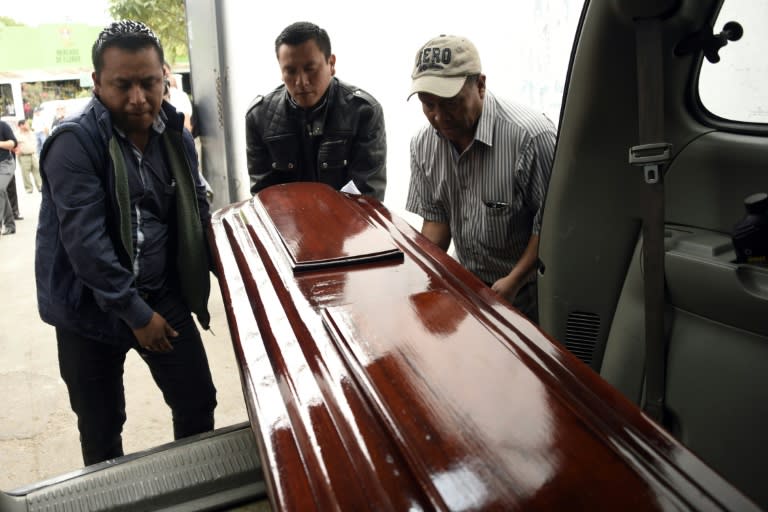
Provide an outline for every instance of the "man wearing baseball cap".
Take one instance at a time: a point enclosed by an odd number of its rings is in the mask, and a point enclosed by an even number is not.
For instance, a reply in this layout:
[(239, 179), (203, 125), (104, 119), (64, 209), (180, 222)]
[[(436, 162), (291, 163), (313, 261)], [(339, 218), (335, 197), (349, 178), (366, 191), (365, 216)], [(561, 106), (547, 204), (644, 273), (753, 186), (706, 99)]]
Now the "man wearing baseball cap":
[(534, 322), (538, 321), (536, 277), (535, 270), (543, 204), (552, 166), (556, 136), (555, 127), (545, 116), (519, 104), (500, 99), (487, 90), (478, 52), (473, 43), (464, 37), (441, 35), (425, 43), (416, 54), (409, 98), (417, 94), (428, 122), (411, 140), (411, 176), (406, 209), (423, 217), (422, 234), (447, 252), (452, 240), (459, 261), (500, 295), (504, 297)]

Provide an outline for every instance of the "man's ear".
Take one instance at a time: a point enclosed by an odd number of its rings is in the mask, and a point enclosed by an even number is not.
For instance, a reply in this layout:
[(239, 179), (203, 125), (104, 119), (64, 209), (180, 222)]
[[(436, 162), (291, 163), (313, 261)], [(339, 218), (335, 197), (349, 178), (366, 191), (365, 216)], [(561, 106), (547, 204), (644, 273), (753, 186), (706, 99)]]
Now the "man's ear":
[(476, 84), (478, 89), (479, 95), (481, 99), (484, 99), (485, 92), (486, 90), (486, 75), (482, 74), (480, 74), (477, 79), (477, 80)]
[(94, 84), (93, 90), (94, 94), (98, 95), (99, 93), (100, 85), (100, 81), (99, 77), (94, 70), (91, 75), (93, 84)]
[(335, 54), (331, 54), (331, 55), (328, 60), (328, 61), (330, 65), (331, 75), (334, 76), (335, 74), (335, 65), (336, 59)]

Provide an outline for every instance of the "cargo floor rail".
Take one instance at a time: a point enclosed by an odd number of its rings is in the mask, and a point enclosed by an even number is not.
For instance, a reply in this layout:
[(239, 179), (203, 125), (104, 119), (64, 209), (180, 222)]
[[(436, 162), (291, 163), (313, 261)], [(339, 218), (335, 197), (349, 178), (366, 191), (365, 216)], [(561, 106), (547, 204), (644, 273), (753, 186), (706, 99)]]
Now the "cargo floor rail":
[(266, 501), (266, 489), (257, 448), (250, 425), (246, 422), (177, 441), (146, 451), (103, 462), (65, 475), (0, 494), (0, 512), (19, 512), (140, 511), (155, 510), (186, 511), (220, 510), (246, 503)]

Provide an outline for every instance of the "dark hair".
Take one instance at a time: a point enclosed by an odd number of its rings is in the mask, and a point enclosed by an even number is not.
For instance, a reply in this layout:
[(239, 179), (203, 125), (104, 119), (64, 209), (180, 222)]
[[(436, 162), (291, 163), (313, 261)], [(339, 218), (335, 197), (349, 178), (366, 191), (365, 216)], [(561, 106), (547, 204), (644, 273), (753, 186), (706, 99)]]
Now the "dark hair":
[(122, 20), (111, 24), (102, 30), (93, 45), (92, 50), (92, 61), (95, 73), (99, 74), (103, 67), (103, 54), (106, 49), (113, 47), (134, 51), (150, 47), (154, 47), (158, 53), (160, 61), (164, 62), (164, 53), (160, 41), (151, 29), (141, 22), (129, 20)]
[(466, 78), (465, 84), (469, 85), (473, 85), (474, 84), (478, 81), (480, 74), (473, 74), (471, 75), (467, 75)]
[(315, 24), (308, 22), (295, 22), (284, 29), (278, 36), (275, 41), (275, 51), (277, 55), (280, 46), (284, 44), (294, 46), (304, 43), (310, 40), (314, 40), (319, 48), (325, 56), (326, 60), (331, 57), (331, 43), (327, 32)]
[(22, 119), (17, 122), (19, 123), (17, 123), (19, 127), (27, 123), (26, 119)]

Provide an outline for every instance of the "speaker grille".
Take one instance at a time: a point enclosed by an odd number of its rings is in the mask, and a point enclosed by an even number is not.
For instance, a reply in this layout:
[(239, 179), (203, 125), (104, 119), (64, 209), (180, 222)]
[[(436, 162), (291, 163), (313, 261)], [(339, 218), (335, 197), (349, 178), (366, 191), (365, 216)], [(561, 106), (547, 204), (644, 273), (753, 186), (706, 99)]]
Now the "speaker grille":
[(593, 313), (573, 311), (569, 314), (566, 327), (566, 334), (565, 345), (567, 349), (588, 365), (592, 364), (596, 344), (600, 326), (600, 319), (598, 315)]

